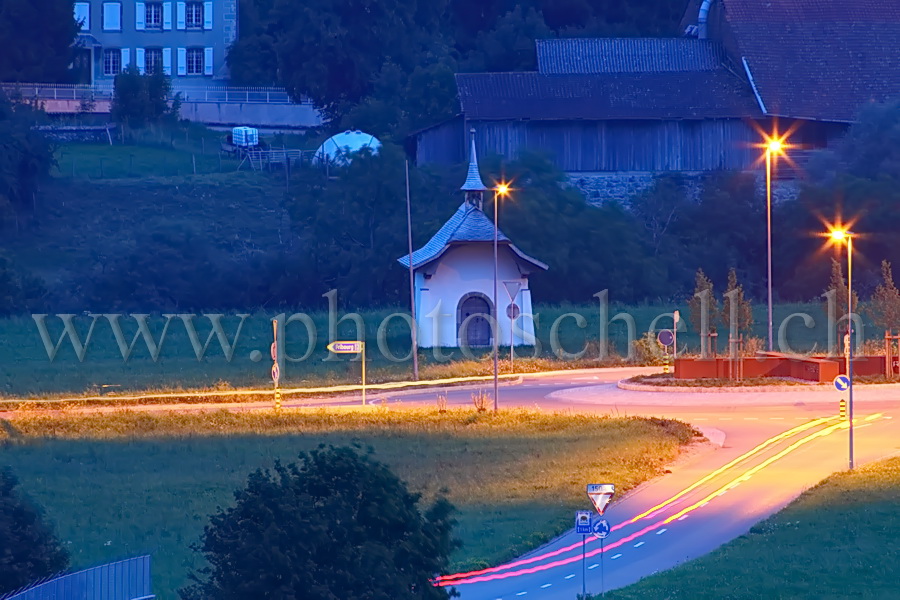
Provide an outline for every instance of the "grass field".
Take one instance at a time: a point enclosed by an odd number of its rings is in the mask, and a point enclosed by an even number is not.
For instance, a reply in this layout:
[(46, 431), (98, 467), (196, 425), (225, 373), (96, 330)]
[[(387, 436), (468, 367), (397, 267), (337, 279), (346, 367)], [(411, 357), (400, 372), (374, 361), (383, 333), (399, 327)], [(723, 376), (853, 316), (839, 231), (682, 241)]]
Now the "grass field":
[(609, 600), (667, 599), (672, 600), (709, 600), (766, 599), (814, 600), (824, 598), (892, 599), (900, 597), (900, 473), (900, 457), (833, 476), (804, 494), (786, 509), (754, 527), (749, 533), (707, 556), (666, 573), (650, 577), (635, 585), (606, 595)]
[(391, 411), (380, 409), (341, 412), (320, 410), (282, 413), (139, 414), (124, 412), (107, 415), (70, 417), (24, 416), (0, 424), (1, 465), (11, 465), (23, 482), (23, 488), (45, 507), (79, 567), (142, 552), (153, 552), (157, 595), (166, 600), (200, 561), (188, 546), (197, 540), (210, 513), (230, 503), (232, 491), (244, 485), (249, 472), (323, 443), (339, 445), (357, 443), (374, 448), (377, 458), (389, 464), (410, 486), (429, 500), (443, 488), (459, 511), (457, 533), (465, 545), (454, 557), (454, 567), (463, 568), (498, 562), (569, 527), (573, 509), (585, 507), (584, 484), (591, 480), (613, 481), (623, 492), (660, 472), (696, 434), (686, 425), (673, 421), (631, 418), (620, 419), (527, 411), (505, 411), (497, 415), (467, 411)]
[[(203, 359), (198, 361), (183, 323), (177, 317), (171, 324), (157, 362), (152, 360), (144, 342), (139, 340), (129, 361), (125, 362), (107, 320), (100, 318), (83, 361), (79, 361), (68, 339), (62, 345), (54, 361), (50, 360), (33, 318), (25, 316), (0, 320), (0, 396), (74, 395), (143, 390), (223, 389), (269, 386), (271, 322), (274, 312), (252, 314), (245, 322), (230, 362), (214, 336)], [(521, 359), (513, 366), (519, 371), (623, 364), (621, 358), (598, 362), (599, 312), (597, 305), (537, 306), (540, 347), (537, 360), (521, 360), (535, 353), (535, 348), (516, 350)], [(321, 311), (309, 313), (317, 333), (316, 343), (306, 360), (286, 363), (282, 376), (282, 385), (297, 387), (359, 382), (360, 366), (354, 356), (330, 356), (325, 347), (328, 343), (329, 315)], [(393, 309), (363, 311), (368, 347), (368, 373), (370, 382), (411, 379), (411, 360), (393, 360), (380, 352), (377, 341), (378, 326)], [(785, 328), (785, 336), (795, 350), (826, 347), (828, 336), (824, 314), (819, 305), (778, 305), (776, 320), (801, 311), (811, 315), (817, 326), (806, 329), (800, 319), (793, 319)], [(492, 367), (484, 352), (478, 352), (474, 360), (466, 360), (458, 350), (451, 354), (454, 362), (436, 361), (432, 352), (423, 350), (420, 354), (425, 378), (490, 374)], [(397, 358), (409, 352), (409, 330), (403, 321), (394, 318), (385, 330), (384, 345)], [(638, 333), (648, 330), (657, 316), (671, 311), (673, 307), (660, 306), (620, 307), (610, 307), (611, 316), (621, 311), (633, 315)], [(573, 312), (585, 316), (586, 327), (580, 329), (572, 318), (564, 319), (558, 331), (561, 349), (571, 353), (587, 350), (579, 360), (558, 360), (553, 354), (550, 335), (554, 321), (564, 314)], [(295, 322), (286, 331), (287, 354), (298, 358), (307, 353), (309, 342), (304, 325)], [(609, 339), (618, 356), (627, 354), (627, 330), (618, 322), (610, 326)], [(212, 330), (209, 320), (200, 315), (193, 319), (200, 342), (204, 343)], [(51, 342), (55, 345), (63, 331), (62, 321), (52, 316), (46, 320)], [(121, 321), (125, 341), (130, 344), (137, 330), (136, 321), (126, 316)], [(338, 338), (358, 339), (354, 324), (346, 320), (337, 330)], [(698, 335), (688, 330), (679, 336), (679, 346), (697, 349)], [(83, 342), (93, 319), (80, 314), (74, 321)], [(240, 319), (233, 315), (222, 319), (231, 344)], [(150, 316), (150, 327), (159, 342), (165, 319), (161, 315)], [(866, 335), (876, 343), (881, 333), (868, 326)], [(757, 323), (764, 322), (765, 307), (756, 306)], [(667, 320), (660, 319), (655, 327), (664, 329)], [(758, 324), (753, 335), (765, 335)], [(258, 363), (250, 358), (256, 350)], [(342, 310), (334, 318), (340, 319), (345, 314)]]

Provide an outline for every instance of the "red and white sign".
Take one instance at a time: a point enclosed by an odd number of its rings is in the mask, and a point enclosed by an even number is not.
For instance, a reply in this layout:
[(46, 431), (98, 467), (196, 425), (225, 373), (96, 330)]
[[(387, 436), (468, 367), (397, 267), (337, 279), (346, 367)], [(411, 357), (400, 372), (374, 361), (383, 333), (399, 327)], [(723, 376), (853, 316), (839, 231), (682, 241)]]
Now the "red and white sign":
[(599, 515), (603, 515), (609, 503), (615, 492), (615, 484), (587, 484), (587, 494), (593, 504)]

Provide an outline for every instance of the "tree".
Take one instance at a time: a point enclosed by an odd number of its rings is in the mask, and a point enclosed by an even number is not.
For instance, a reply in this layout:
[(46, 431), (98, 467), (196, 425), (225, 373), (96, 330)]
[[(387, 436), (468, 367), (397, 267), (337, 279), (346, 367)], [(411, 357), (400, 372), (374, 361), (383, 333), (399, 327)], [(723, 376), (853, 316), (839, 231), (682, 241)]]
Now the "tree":
[(536, 58), (535, 39), (550, 38), (552, 33), (545, 23), (542, 14), (533, 8), (525, 9), (520, 5), (501, 17), (492, 31), (480, 33), (474, 49), (469, 56), (467, 70), (476, 71), (519, 71), (536, 69)]
[(881, 262), (882, 283), (876, 289), (872, 297), (868, 311), (875, 325), (888, 331), (900, 330), (900, 292), (894, 284), (891, 265), (886, 259)]
[(114, 86), (114, 94), (111, 111), (111, 115), (114, 120), (130, 127), (137, 128), (143, 127), (149, 123), (157, 122), (164, 117), (171, 114), (168, 101), (171, 91), (171, 82), (163, 73), (141, 74), (135, 65), (131, 65), (126, 70), (115, 77)]
[(235, 505), (212, 515), (197, 549), (205, 555), (211, 566), (201, 572), (203, 579), (193, 575), (194, 584), (180, 592), (183, 600), (246, 600), (260, 598), (302, 598), (310, 600), (365, 599), (376, 600), (437, 599), (450, 597), (446, 588), (431, 586), (430, 579), (447, 568), (449, 554), (457, 545), (451, 536), (453, 507), (442, 497), (422, 512), (419, 495), (409, 492), (403, 482), (385, 465), (351, 448), (324, 447), (299, 454), (299, 464), (276, 463), (272, 471), (259, 469), (250, 476), (246, 487), (235, 492)]
[(42, 511), (27, 498), (17, 491), (18, 480), (9, 469), (2, 469), (0, 473), (0, 595), (16, 590), (37, 580), (63, 571), (68, 565), (68, 556), (50, 527), (44, 521)]
[(53, 154), (53, 147), (34, 127), (39, 117), (37, 113), (26, 105), (10, 103), (4, 94), (0, 90), (0, 225), (4, 216), (17, 220), (18, 216), (32, 208), (40, 180), (48, 176), (51, 168), (56, 163)]
[(72, 0), (0, 0), (0, 46), (3, 50), (0, 54), (0, 81), (37, 82), (65, 82), (70, 79), (69, 66), (73, 61), (75, 39), (80, 26), (75, 22)]
[(695, 285), (694, 294), (688, 302), (691, 323), (697, 330), (702, 332), (703, 321), (708, 318), (708, 323), (710, 331), (715, 331), (715, 325), (718, 318), (718, 302), (714, 293), (713, 284), (711, 280), (705, 274), (702, 269), (697, 269), (695, 276)]
[[(831, 274), (828, 286), (824, 293), (826, 300), (824, 308), (827, 314), (829, 310), (830, 301), (826, 298), (833, 292), (834, 294), (834, 303), (836, 310), (835, 318), (838, 320), (847, 315), (848, 310), (848, 294), (847, 283), (843, 276), (842, 267), (842, 263), (836, 259), (832, 259), (832, 263)], [(851, 311), (857, 313), (858, 297), (855, 289), (852, 294), (852, 301)]]
[(723, 296), (723, 307), (721, 315), (721, 319), (722, 323), (730, 328), (732, 323), (732, 306), (734, 306), (735, 314), (734, 321), (738, 332), (745, 332), (749, 331), (753, 324), (753, 316), (751, 303), (745, 299), (744, 294), (743, 286), (738, 283), (736, 270), (733, 268), (729, 270), (726, 290)]

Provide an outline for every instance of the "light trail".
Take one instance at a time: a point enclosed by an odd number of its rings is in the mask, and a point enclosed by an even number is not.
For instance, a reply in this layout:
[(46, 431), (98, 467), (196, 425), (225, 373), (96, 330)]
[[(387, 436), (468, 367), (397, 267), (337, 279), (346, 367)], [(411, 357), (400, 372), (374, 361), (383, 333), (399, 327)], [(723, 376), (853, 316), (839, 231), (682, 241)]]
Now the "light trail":
[[(635, 522), (660, 509), (674, 502), (696, 488), (733, 467), (761, 452), (771, 445), (837, 418), (833, 416), (813, 420), (809, 422), (792, 428), (770, 438), (707, 475), (688, 487), (661, 503), (635, 517), (629, 521), (612, 526), (611, 531), (615, 531)], [(450, 574), (437, 577), (434, 581), (441, 582), (463, 579), (510, 569), (553, 557), (578, 548), (582, 546), (584, 542), (577, 542), (568, 546), (539, 555), (493, 567), (461, 573)], [(591, 538), (588, 543), (594, 542)]]
[[(745, 471), (701, 500), (666, 519), (661, 520), (623, 538), (607, 544), (601, 549), (595, 549), (583, 555), (578, 555), (536, 566), (505, 573), (495, 573), (450, 581), (442, 580), (435, 583), (436, 586), (443, 587), (476, 583), (503, 579), (536, 573), (572, 563), (586, 558), (590, 558), (619, 547), (664, 526), (681, 517), (693, 511), (716, 497), (721, 492), (732, 488), (759, 471), (808, 443), (831, 434), (839, 430), (849, 428), (849, 423), (841, 422), (814, 433), (807, 435), (761, 463)], [(575, 544), (570, 548), (576, 548), (582, 544)]]

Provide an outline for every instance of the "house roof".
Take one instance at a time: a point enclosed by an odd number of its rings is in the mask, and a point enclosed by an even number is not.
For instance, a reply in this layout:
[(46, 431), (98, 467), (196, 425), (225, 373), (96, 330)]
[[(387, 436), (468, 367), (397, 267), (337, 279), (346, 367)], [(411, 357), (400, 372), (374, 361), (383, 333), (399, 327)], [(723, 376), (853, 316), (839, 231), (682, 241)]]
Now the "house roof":
[(462, 111), (469, 120), (538, 119), (544, 120), (671, 119), (738, 118), (762, 116), (751, 90), (744, 80), (721, 68), (713, 71), (556, 75), (548, 75), (532, 72), (457, 74), (456, 79)]
[(573, 38), (569, 39), (536, 39), (538, 71), (544, 74), (648, 73), (702, 71), (713, 71), (721, 69), (725, 54), (721, 46), (713, 41), (687, 38)]
[[(479, 242), (493, 242), (494, 236), (494, 224), (487, 217), (482, 210), (468, 202), (464, 202), (451, 217), (425, 245), (412, 253), (413, 268), (419, 268), (435, 260), (444, 254), (451, 245), (455, 244)], [(536, 267), (543, 270), (548, 269), (547, 265), (525, 254), (519, 249), (504, 235), (502, 231), (498, 231), (498, 242), (510, 248), (519, 258)], [(397, 260), (405, 267), (409, 267), (409, 255), (405, 255)]]
[(741, 56), (746, 62), (766, 111), (770, 115), (829, 121), (852, 122), (862, 105), (873, 102), (882, 102), (900, 94), (900, 3), (895, 0), (721, 0), (725, 18), (733, 30)]
[(477, 157), (475, 142), (475, 132), (474, 129), (471, 131), (470, 160), (466, 179), (460, 190), (470, 192), (482, 192), (488, 189), (484, 184), (480, 174)]

